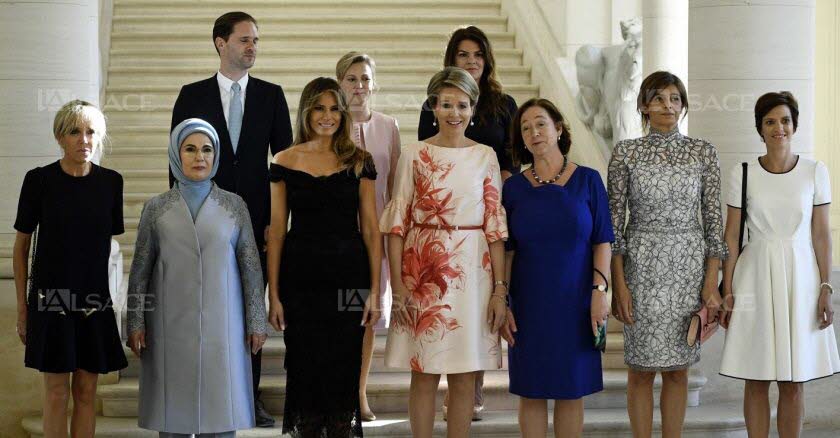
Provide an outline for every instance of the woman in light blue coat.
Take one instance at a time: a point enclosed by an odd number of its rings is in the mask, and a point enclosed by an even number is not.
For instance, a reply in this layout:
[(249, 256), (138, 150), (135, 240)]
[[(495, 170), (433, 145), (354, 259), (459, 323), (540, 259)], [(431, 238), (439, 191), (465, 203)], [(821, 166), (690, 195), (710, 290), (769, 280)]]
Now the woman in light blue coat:
[(158, 431), (162, 437), (186, 435), (234, 436), (236, 430), (255, 426), (250, 351), (259, 351), (266, 338), (266, 318), (259, 258), (246, 205), (239, 196), (221, 189), (211, 181), (219, 162), (219, 137), (211, 124), (199, 119), (187, 119), (172, 130), (169, 150), (170, 168), (177, 181), (172, 189), (147, 201), (141, 215), (128, 292), (128, 311), (129, 347), (142, 360), (138, 425), (143, 428)]

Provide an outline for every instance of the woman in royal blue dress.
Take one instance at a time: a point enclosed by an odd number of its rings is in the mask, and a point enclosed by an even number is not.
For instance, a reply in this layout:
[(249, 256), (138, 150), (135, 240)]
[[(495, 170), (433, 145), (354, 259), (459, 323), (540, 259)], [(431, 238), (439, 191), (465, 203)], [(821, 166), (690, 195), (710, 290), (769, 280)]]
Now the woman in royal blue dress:
[(547, 432), (547, 399), (555, 399), (554, 418), (555, 437), (581, 436), (583, 428), (583, 396), (603, 390), (600, 352), (594, 346), (595, 332), (605, 323), (609, 313), (606, 291), (613, 236), (606, 192), (599, 173), (595, 170), (569, 162), (568, 155), (571, 145), (571, 137), (563, 116), (549, 100), (535, 98), (528, 101), (517, 111), (512, 124), (512, 157), (515, 164), (531, 164), (531, 168), (509, 178), (504, 185), (502, 198), (507, 214), (510, 237), (506, 245), (506, 268), (510, 282), (510, 311), (501, 333), (509, 343), (510, 392), (520, 396), (519, 419), (522, 437), (545, 437)]

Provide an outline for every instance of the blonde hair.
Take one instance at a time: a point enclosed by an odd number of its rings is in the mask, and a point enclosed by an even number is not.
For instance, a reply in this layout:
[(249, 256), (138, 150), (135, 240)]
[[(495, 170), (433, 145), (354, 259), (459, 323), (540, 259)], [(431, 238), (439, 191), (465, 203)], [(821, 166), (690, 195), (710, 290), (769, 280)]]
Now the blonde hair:
[(332, 139), (332, 149), (342, 166), (346, 168), (352, 168), (357, 176), (360, 175), (366, 159), (367, 153), (356, 146), (352, 139), (352, 117), (349, 112), (345, 99), (337, 81), (331, 78), (319, 77), (309, 82), (303, 89), (297, 114), (294, 145), (309, 142), (313, 137), (309, 124), (309, 116), (321, 96), (326, 93), (331, 93), (337, 102), (341, 115), (341, 119), (338, 129)]
[(64, 104), (58, 111), (55, 116), (53, 126), (53, 132), (54, 136), (57, 141), (62, 137), (71, 133), (73, 129), (77, 128), (82, 121), (89, 123), (94, 132), (93, 137), (93, 142), (96, 150), (107, 140), (106, 123), (104, 114), (94, 105), (86, 101), (76, 99)]
[(336, 77), (338, 81), (342, 81), (350, 67), (358, 63), (365, 63), (370, 67), (372, 76), (371, 79), (375, 84), (376, 69), (374, 60), (367, 54), (354, 51), (351, 51), (342, 56), (336, 64)]
[(457, 67), (446, 67), (431, 78), (427, 88), (427, 96), (429, 104), (433, 109), (437, 105), (438, 97), (442, 89), (450, 87), (456, 88), (462, 91), (469, 97), (471, 107), (475, 107), (479, 97), (479, 87), (471, 75), (466, 71)]

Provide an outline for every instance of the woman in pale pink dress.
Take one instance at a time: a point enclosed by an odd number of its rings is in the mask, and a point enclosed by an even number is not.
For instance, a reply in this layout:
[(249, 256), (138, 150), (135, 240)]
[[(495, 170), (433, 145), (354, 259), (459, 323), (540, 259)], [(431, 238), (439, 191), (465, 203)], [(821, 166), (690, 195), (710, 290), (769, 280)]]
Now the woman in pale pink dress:
[[(375, 85), (375, 62), (366, 53), (350, 52), (340, 58), (336, 66), (336, 76), (349, 107), (353, 120), (353, 139), (357, 147), (364, 149), (373, 156), (378, 174), (375, 184), (377, 216), (381, 217), (386, 203), (390, 201), (394, 170), (400, 155), (400, 137), (396, 118), (371, 110), (371, 95)], [(370, 408), (366, 395), (366, 384), (371, 365), (374, 346), (375, 332), (374, 327), (368, 327), (364, 336), (362, 366), (359, 389), (361, 415), (364, 421), (372, 421), (376, 418)], [(391, 295), (390, 280), (387, 259), (383, 257), (381, 271), (381, 288), (382, 318), (375, 328), (387, 328), (390, 320)]]
[(393, 195), (380, 220), (380, 230), (387, 233), (393, 295), (392, 323), (388, 335), (385, 357), (386, 366), (412, 369), (409, 406), (412, 435), (419, 438), (431, 438), (434, 424), (436, 392), (441, 373), (447, 375), (449, 394), (447, 437), (468, 437), (473, 410), (475, 372), (501, 368), (501, 351), (498, 330), (504, 321), (507, 285), (504, 279), (504, 241), (508, 235), (504, 209), (501, 204), (501, 177), (498, 161), (493, 148), (471, 141), (463, 135), (472, 118), (479, 91), (476, 82), (466, 71), (456, 67), (448, 67), (434, 76), (426, 90), (440, 132), (423, 142), (407, 145), (402, 151), (394, 177)]

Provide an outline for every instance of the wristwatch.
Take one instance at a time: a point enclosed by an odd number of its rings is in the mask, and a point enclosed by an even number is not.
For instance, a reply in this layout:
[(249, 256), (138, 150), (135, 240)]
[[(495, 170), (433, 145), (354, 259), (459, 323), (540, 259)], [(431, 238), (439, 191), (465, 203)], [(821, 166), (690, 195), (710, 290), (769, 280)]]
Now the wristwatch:
[(592, 286), (592, 290), (597, 290), (601, 292), (606, 292), (607, 290), (607, 286), (602, 284), (596, 284)]

